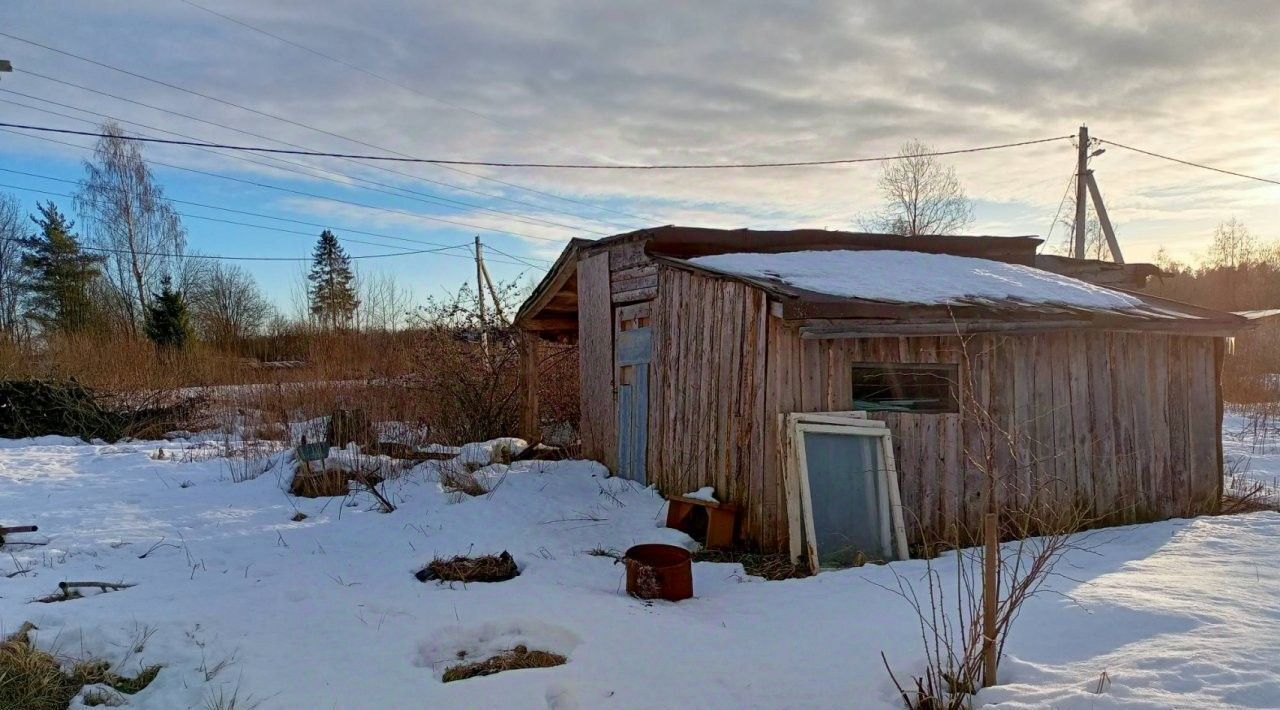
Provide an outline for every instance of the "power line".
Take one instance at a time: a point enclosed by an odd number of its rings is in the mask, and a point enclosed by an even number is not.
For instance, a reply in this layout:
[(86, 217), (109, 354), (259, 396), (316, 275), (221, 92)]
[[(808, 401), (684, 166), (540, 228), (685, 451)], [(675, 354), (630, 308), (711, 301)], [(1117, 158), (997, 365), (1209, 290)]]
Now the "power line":
[(1063, 206), (1072, 186), (1076, 178), (1074, 170), (1067, 181), (1067, 185), (1063, 194), (1045, 238), (1041, 245), (1042, 249), (1048, 246), (1054, 229), (1058, 221)]
[[(253, 228), (269, 231), (312, 237), (315, 233), (256, 224), (200, 215), (178, 212), (177, 214), (185, 219), (193, 219)], [(383, 256), (403, 256), (432, 253), (441, 256), (472, 260), (473, 256), (469, 255), (445, 253), (449, 250), (469, 249), (472, 243), (467, 243), (422, 250), (410, 250), (384, 255), (368, 255), (354, 256), (350, 258), (383, 258)], [(73, 195), (17, 185), (0, 184), (0, 188), (16, 190), (49, 196), (74, 199)], [(387, 247), (392, 245), (382, 244), (344, 237), (339, 237), (340, 241), (380, 247)], [(310, 261), (309, 258), (262, 257), (261, 260), (291, 260)], [(518, 266), (529, 266), (524, 262), (496, 260), (492, 262)], [(250, 257), (233, 257), (237, 259), (250, 259)], [(545, 269), (545, 267), (533, 266), (532, 268)], [(271, 219), (284, 219), (267, 216)], [(213, 209), (229, 209), (216, 207)]]
[(1103, 139), (1098, 139), (1101, 143), (1153, 157), (1193, 167), (1242, 178), (1276, 185), (1280, 185), (1280, 180), (1256, 176), (1224, 169), (1173, 157)]
[[(995, 150), (1066, 140), (1073, 136), (1058, 136), (1010, 143), (914, 154), (907, 156), (900, 155), (790, 162), (720, 164), (624, 164), (616, 165), (592, 164), (498, 162), (368, 155), (274, 148), (158, 138), (125, 137), (132, 141), (271, 154), (280, 154), (439, 165), (460, 165), (494, 167), (602, 170), (695, 170), (809, 167), (892, 161), (910, 157), (935, 157)], [(104, 133), (0, 122), (0, 126), (47, 132), (70, 134), (92, 137), (109, 137)]]
[[(249, 211), (166, 197), (165, 200), (173, 203), (280, 221), (315, 227), (323, 229), (333, 229), (380, 238), (429, 246), (445, 246), (438, 243), (423, 241), (392, 235), (364, 231), (352, 228), (335, 225), (310, 222)], [(4, 172), (73, 185), (78, 185), (79, 181), (0, 167), (0, 172)], [(372, 242), (355, 242), (380, 246), (393, 246)], [(308, 232), (296, 232), (300, 234), (313, 234)]]
[[(269, 156), (261, 156), (294, 168), (263, 162), (232, 153), (225, 153), (215, 149), (196, 148), (205, 152), (238, 160), (252, 164), (323, 180), (350, 187), (350, 183), (316, 174), (312, 172), (326, 173), (361, 183), (367, 183), (389, 189), (380, 189), (363, 186), (354, 186), (366, 190), (399, 198), (416, 199), (428, 204), (451, 206), (457, 205), (512, 218), (531, 225), (542, 225), (562, 228), (576, 232), (584, 232), (608, 237), (610, 233), (523, 215), (427, 193), (423, 193), (357, 176)], [(172, 135), (199, 140), (192, 136), (161, 128), (11, 90), (0, 88), (0, 92), (8, 93), (51, 104), (125, 124)], [(95, 124), (95, 121), (8, 99), (0, 99), (4, 103), (84, 123)], [(397, 190), (410, 194), (406, 195), (388, 190)]]
[[(74, 88), (77, 90), (93, 93), (98, 96), (104, 96), (116, 101), (120, 101), (154, 111), (160, 111), (160, 113), (178, 116), (181, 118), (223, 129), (255, 138), (259, 138), (263, 141), (269, 141), (280, 145), (307, 150), (306, 146), (302, 146), (277, 138), (272, 138), (263, 134), (254, 132), (222, 123), (215, 122), (215, 120), (203, 119), (199, 116), (195, 116), (170, 109), (166, 109), (162, 106), (156, 106), (143, 101), (139, 101), (122, 96), (107, 91), (103, 91), (74, 82), (70, 82), (44, 74), (27, 69), (23, 69), (23, 74), (43, 79), (46, 81)], [(569, 216), (576, 217), (580, 216), (567, 211), (554, 209), (554, 207), (547, 207), (539, 205), (535, 205), (535, 203), (518, 200), (514, 197), (508, 197), (490, 192), (486, 192), (454, 183), (448, 183), (443, 180), (437, 180), (429, 178), (425, 178), (402, 170), (393, 170), (384, 165), (372, 165), (356, 160), (351, 160), (347, 159), (351, 164), (361, 166), (361, 168), (369, 168), (382, 171), (386, 173), (413, 180), (417, 182), (432, 184), (462, 192), (477, 194), (476, 196), (487, 197), (491, 200), (499, 200), (505, 202), (510, 202), (514, 205), (519, 205), (523, 207), (529, 207), (536, 210), (543, 210)], [(466, 170), (453, 169), (456, 173), (460, 173), (484, 179), (518, 189), (537, 194), (547, 194), (548, 197), (552, 197), (569, 202), (578, 203), (580, 202), (566, 197), (560, 197), (555, 194), (549, 193), (544, 193), (533, 188), (525, 188), (520, 185), (509, 183), (493, 178), (486, 178), (482, 175), (476, 174)], [(93, 113), (93, 111), (88, 111), (75, 106), (70, 106), (38, 97), (31, 97), (39, 101), (43, 101), (81, 111), (86, 111), (86, 113)], [(603, 224), (612, 224), (617, 225), (611, 220), (603, 220), (598, 217), (585, 217)], [(165, 133), (173, 133), (182, 136), (182, 134), (172, 132), (172, 130), (164, 130)], [(345, 173), (334, 173), (346, 177), (350, 177)], [(404, 188), (397, 187), (396, 189), (403, 189), (407, 192), (414, 192)], [(12, 93), (19, 93), (11, 90), (0, 90)], [(581, 204), (587, 207), (592, 207), (583, 201)], [(317, 170), (325, 170), (320, 168), (311, 168)], [(442, 196), (438, 200), (446, 200)], [(20, 93), (19, 96), (27, 96)], [(284, 160), (280, 159), (270, 159), (273, 160)], [(135, 123), (133, 122), (123, 122), (126, 123)]]
[[(6, 33), (0, 31), (0, 36), (5, 37), (61, 55), (81, 61), (128, 76), (229, 106), (265, 117), (377, 150), (406, 158), (411, 157), (406, 154), (370, 143), (269, 113), (214, 96), (141, 74), (64, 50)], [(595, 205), (490, 177), (442, 164), (436, 164), (440, 167), (512, 187), (564, 201), (647, 221), (652, 219), (610, 208)]]
[[(347, 200), (289, 188), (204, 170), (176, 165), (156, 160), (148, 160), (149, 163), (173, 169), (253, 186), (331, 202), (420, 219), (443, 223), (468, 229), (486, 231), (535, 240), (558, 242), (564, 240), (550, 237), (544, 237), (490, 227), (482, 226), (450, 219)], [(93, 150), (88, 147), (8, 130), (0, 128), (4, 132), (29, 138), (56, 143), (84, 150)], [(122, 138), (129, 138), (126, 136), (116, 136)]]
[(511, 254), (496, 248), (489, 245), (485, 245), (486, 248), (491, 251), (518, 261), (530, 267), (530, 268), (545, 269), (545, 268), (532, 263), (528, 260), (530, 259), (547, 262), (549, 261), (535, 257), (523, 257)]
[[(282, 145), (306, 150), (305, 146), (274, 138), (236, 127), (158, 106), (43, 74), (35, 71), (24, 69), (22, 73), (55, 83), (145, 108)], [(352, 164), (423, 182), (535, 209), (576, 217), (581, 216), (564, 210), (539, 205), (498, 194), (478, 190), (465, 186), (424, 177), (376, 164), (372, 165), (348, 159)], [(648, 219), (641, 216), (601, 207), (539, 190), (522, 186), (461, 169), (439, 166), (453, 171), (506, 186), (593, 209), (600, 209), (639, 219)], [(588, 218), (594, 221), (617, 226), (618, 222), (597, 218)]]
[[(443, 106), (475, 116), (511, 131), (532, 135), (529, 130), (506, 122), (489, 115), (437, 97), (376, 72), (318, 50), (200, 4), (189, 0), (180, 0), (181, 2), (249, 30), (277, 40), (286, 44), (344, 67), (361, 73)], [(539, 139), (544, 142), (570, 152), (580, 152), (554, 141)]]
[[(168, 258), (182, 258), (239, 261), (272, 262), (309, 262), (314, 259), (308, 257), (262, 257), (179, 253), (165, 252), (134, 251), (122, 249), (116, 249), (78, 244), (78, 248), (87, 251)], [(366, 255), (347, 256), (350, 259), (375, 259), (422, 254), (436, 252), (441, 250), (416, 250)], [(25, 245), (29, 244), (29, 240), (5, 237), (0, 239), (1, 242), (17, 243)]]
[[(326, 229), (331, 229), (385, 239), (435, 247), (446, 246), (439, 243), (374, 232), (338, 225), (312, 222), (262, 213), (167, 197), (166, 201), (179, 204), (243, 215)], [(19, 175), (69, 184), (79, 184), (79, 181), (0, 167), (0, 171)], [(498, 252), (514, 259), (534, 259), (545, 261), (536, 257), (520, 257), (502, 252)], [(355, 241), (376, 246), (394, 246), (383, 244)], [(297, 232), (301, 234), (312, 234), (307, 232)], [(464, 242), (463, 246), (470, 245)], [(499, 251), (491, 247), (495, 251)]]

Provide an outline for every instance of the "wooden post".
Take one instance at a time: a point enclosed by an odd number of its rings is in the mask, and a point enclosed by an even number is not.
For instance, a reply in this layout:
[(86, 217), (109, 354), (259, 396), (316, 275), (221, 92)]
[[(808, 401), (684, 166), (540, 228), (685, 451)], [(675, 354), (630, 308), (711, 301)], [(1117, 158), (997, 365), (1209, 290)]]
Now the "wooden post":
[(989, 687), (997, 684), (998, 651), (996, 641), (999, 584), (998, 577), (999, 547), (997, 517), (996, 513), (986, 513), (984, 520), (984, 564), (982, 581), (983, 591), (983, 645), (982, 649), (983, 665), (983, 687)]
[(1116, 264), (1125, 264), (1120, 248), (1094, 176), (1091, 169), (1087, 173), (1087, 186), (1103, 232), (1107, 240), (1109, 249)]
[(484, 267), (480, 237), (476, 235), (474, 239), (477, 291), (478, 311), (481, 333), (481, 342), (486, 362), (492, 370), (492, 362), (489, 357), (487, 323), (484, 298), (485, 285), (483, 279)]
[(1079, 129), (1078, 144), (1076, 198), (1074, 228), (1074, 259), (1085, 259), (1086, 221), (1086, 186), (1089, 138), (1087, 126), (1083, 125)]
[(479, 261), (480, 270), (493, 302), (495, 313), (500, 324), (506, 325), (507, 322), (498, 293), (485, 264), (484, 264), (482, 257)]
[(520, 388), (521, 398), (520, 435), (532, 444), (540, 439), (538, 384), (539, 342), (538, 335), (523, 329), (520, 333)]

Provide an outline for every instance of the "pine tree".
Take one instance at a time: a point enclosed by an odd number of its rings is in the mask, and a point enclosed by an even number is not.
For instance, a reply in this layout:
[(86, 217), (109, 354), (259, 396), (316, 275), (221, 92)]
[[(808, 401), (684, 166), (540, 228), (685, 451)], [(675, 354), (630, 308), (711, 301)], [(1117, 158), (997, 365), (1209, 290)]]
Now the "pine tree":
[(322, 233), (313, 253), (313, 263), (308, 279), (310, 283), (308, 292), (311, 312), (324, 326), (337, 327), (349, 324), (359, 303), (355, 288), (355, 277), (349, 258), (332, 232), (326, 229)]
[(31, 219), (40, 229), (40, 234), (23, 242), (22, 264), (27, 274), (25, 285), (28, 292), (25, 316), (46, 331), (79, 332), (93, 326), (95, 309), (89, 294), (90, 284), (100, 276), (100, 259), (83, 252), (73, 231), (74, 223), (67, 219), (51, 201), (37, 206), (40, 216), (31, 215)]
[(162, 290), (158, 293), (152, 293), (152, 298), (146, 314), (145, 330), (147, 337), (155, 343), (158, 348), (167, 351), (175, 351), (183, 349), (190, 336), (191, 330), (186, 302), (181, 293), (172, 287), (172, 280), (168, 275), (161, 279)]

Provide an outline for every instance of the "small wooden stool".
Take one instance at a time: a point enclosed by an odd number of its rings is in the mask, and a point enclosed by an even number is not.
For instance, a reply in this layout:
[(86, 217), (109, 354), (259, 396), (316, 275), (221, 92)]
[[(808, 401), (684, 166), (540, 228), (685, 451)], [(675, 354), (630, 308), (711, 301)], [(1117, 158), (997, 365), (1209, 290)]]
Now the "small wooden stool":
[(700, 507), (706, 511), (707, 517), (704, 546), (709, 549), (726, 549), (732, 547), (734, 540), (737, 506), (731, 504), (719, 503), (678, 495), (668, 495), (667, 499), (669, 503), (666, 526), (681, 530), (692, 535), (692, 519), (695, 508)]

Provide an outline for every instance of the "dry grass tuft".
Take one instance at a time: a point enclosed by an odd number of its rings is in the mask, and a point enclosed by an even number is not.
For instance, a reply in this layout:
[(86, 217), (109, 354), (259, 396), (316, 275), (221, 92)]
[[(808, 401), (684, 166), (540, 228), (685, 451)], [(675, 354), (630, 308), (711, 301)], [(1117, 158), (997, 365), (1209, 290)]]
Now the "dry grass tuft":
[(567, 660), (566, 656), (546, 651), (529, 649), (523, 645), (519, 645), (514, 648), (482, 661), (456, 665), (449, 668), (443, 673), (442, 682), (450, 682), (470, 678), (490, 675), (510, 670), (553, 667), (565, 664)]
[(457, 556), (450, 558), (436, 558), (424, 568), (414, 575), (420, 581), (461, 582), (465, 583), (476, 582), (497, 582), (509, 580), (519, 575), (519, 570), (512, 556), (506, 550), (498, 555), (488, 555), (475, 557)]
[(806, 577), (810, 576), (808, 569), (802, 565), (796, 565), (786, 553), (771, 554), (746, 552), (729, 550), (701, 550), (693, 553), (693, 562), (737, 563), (742, 564), (747, 574), (773, 581)]
[(491, 492), (484, 481), (474, 473), (466, 470), (462, 467), (450, 466), (440, 473), (440, 483), (444, 490), (451, 493), (459, 493), (474, 497), (481, 496)]
[(326, 497), (342, 497), (348, 495), (350, 489), (349, 480), (353, 477), (350, 472), (334, 468), (308, 474), (303, 471), (297, 471), (290, 482), (290, 493), (296, 496), (309, 498)]
[[(139, 692), (152, 682), (160, 670), (160, 666), (151, 666), (143, 669), (134, 677), (121, 676), (111, 671), (109, 662), (97, 660), (87, 660), (76, 662), (68, 669), (51, 653), (37, 648), (30, 643), (29, 631), (35, 627), (26, 622), (17, 633), (0, 643), (0, 710), (65, 710), (85, 685), (103, 684), (120, 693), (131, 694)], [(95, 697), (105, 697), (105, 693), (94, 693)]]

